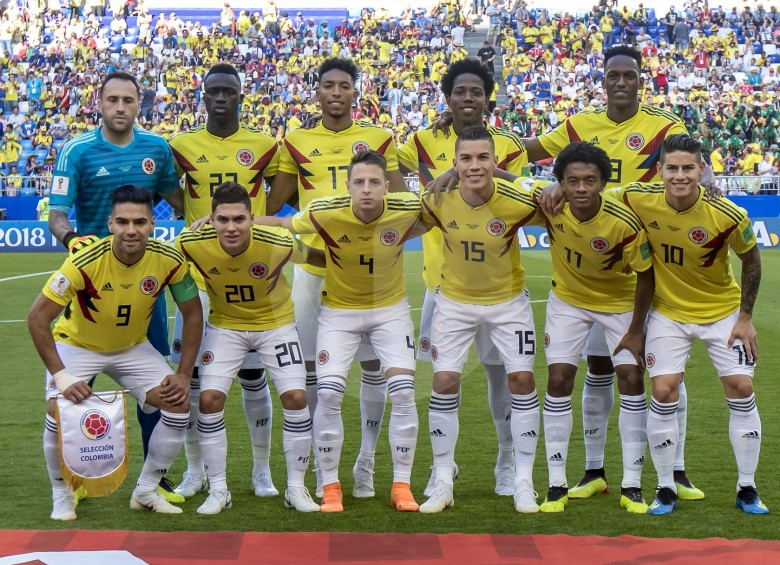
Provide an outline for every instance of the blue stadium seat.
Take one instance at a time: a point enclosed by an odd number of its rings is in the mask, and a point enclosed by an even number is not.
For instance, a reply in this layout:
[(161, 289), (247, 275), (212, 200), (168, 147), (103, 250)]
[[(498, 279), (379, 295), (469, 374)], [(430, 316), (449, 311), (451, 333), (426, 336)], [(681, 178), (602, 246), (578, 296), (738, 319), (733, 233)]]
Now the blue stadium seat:
[(139, 34), (139, 28), (137, 27), (128, 27), (126, 31), (126, 36), (133, 36), (133, 35), (137, 37)]
[(120, 35), (112, 35), (110, 38), (110, 51), (113, 53), (119, 53), (121, 49), (121, 46), (124, 41), (124, 36)]
[(20, 196), (31, 197), (31, 196), (35, 196), (36, 192), (35, 188), (30, 186), (23, 186), (20, 190)]
[(780, 54), (775, 53), (775, 54), (768, 55), (768, 61), (772, 64), (780, 64)]
[(57, 139), (59, 140), (53, 140), (52, 146), (58, 150), (59, 151), (65, 143), (65, 140), (61, 139)]
[(28, 153), (34, 149), (33, 145), (31, 140), (23, 139), (19, 141), (22, 148), (23, 152), (28, 152)]
[(759, 54), (763, 53), (763, 46), (761, 42), (753, 42), (752, 46), (753, 44), (754, 53)]
[(646, 9), (648, 16), (648, 22), (651, 26), (655, 26), (658, 22), (658, 18), (656, 17), (656, 13), (655, 8), (648, 8)]

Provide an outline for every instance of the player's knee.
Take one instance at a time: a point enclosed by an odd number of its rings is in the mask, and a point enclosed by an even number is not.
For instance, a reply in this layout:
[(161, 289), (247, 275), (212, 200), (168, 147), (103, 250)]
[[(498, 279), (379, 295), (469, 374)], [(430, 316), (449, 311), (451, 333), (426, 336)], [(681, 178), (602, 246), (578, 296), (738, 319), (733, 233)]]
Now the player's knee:
[(174, 405), (167, 403), (164, 404), (161, 409), (167, 412), (176, 414), (189, 413), (191, 406), (190, 400), (188, 397), (185, 401), (178, 405)]
[(535, 383), (533, 373), (529, 371), (518, 371), (507, 374), (509, 389), (512, 394), (531, 394), (535, 389)]
[(290, 390), (280, 395), (280, 398), (283, 408), (287, 410), (300, 410), (307, 407), (307, 399), (305, 391), (302, 389), (293, 389), (295, 390)]
[(548, 380), (547, 391), (551, 396), (558, 397), (570, 396), (572, 392), (574, 384), (574, 379), (576, 372), (576, 367), (563, 363), (556, 363), (548, 366)]
[(748, 377), (724, 377), (722, 380), (726, 396), (731, 399), (749, 398), (753, 393), (752, 379)]
[(588, 355), (587, 359), (588, 367), (591, 374), (596, 375), (608, 375), (614, 373), (614, 369), (610, 357), (592, 356)]
[(52, 417), (55, 417), (56, 401), (56, 399), (52, 398), (47, 400), (47, 414)]
[(224, 410), (225, 396), (221, 391), (213, 390), (202, 390), (200, 394), (199, 403), (200, 412), (205, 414), (216, 413)]
[(459, 373), (442, 371), (434, 373), (433, 386), (433, 391), (439, 394), (457, 394), (460, 390), (461, 374)]
[(654, 377), (652, 383), (652, 396), (659, 402), (666, 403), (677, 402), (679, 399), (679, 380), (660, 377)]
[(644, 393), (644, 387), (643, 372), (637, 365), (618, 365), (616, 369), (618, 380), (618, 388), (620, 393), (626, 395), (638, 395)]

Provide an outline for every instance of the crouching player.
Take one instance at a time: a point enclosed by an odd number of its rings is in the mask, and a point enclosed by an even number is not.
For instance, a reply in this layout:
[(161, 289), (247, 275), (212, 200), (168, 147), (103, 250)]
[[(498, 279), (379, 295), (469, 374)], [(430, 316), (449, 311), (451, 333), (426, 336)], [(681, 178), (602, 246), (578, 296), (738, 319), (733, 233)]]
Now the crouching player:
[[(669, 514), (676, 508), (678, 496), (673, 474), (675, 454), (679, 434), (676, 416), (680, 382), (692, 343), (697, 338), (703, 341), (723, 386), (730, 413), (729, 434), (738, 469), (736, 507), (748, 514), (765, 514), (769, 512), (757, 493), (755, 482), (762, 432), (752, 382), (758, 351), (756, 332), (752, 323), (752, 314), (760, 283), (761, 261), (752, 224), (745, 211), (726, 199), (706, 200), (699, 178), (704, 168), (700, 143), (685, 133), (665, 138), (662, 145), (658, 167), (662, 183), (628, 184), (622, 192), (624, 200), (644, 223), (652, 250), (656, 287), (647, 326), (646, 361), (652, 384), (652, 397), (647, 422), (647, 432), (651, 455), (658, 475), (658, 490), (648, 512), (652, 514)], [(737, 285), (730, 263), (729, 247), (734, 250), (742, 263), (741, 288)]]
[(419, 425), (414, 396), (415, 348), (412, 323), (403, 277), (403, 244), (414, 233), (420, 217), (421, 205), (416, 195), (409, 193), (388, 193), (385, 156), (373, 151), (363, 151), (353, 157), (348, 169), (347, 194), (316, 199), (292, 218), (263, 218), (261, 222), (282, 225), (297, 233), (318, 234), (325, 243), (327, 267), (317, 337), (318, 404), (314, 418), (314, 440), (324, 485), (321, 512), (343, 512), (342, 492), (338, 471), (344, 436), (341, 407), (349, 370), (363, 335), (367, 335), (380, 360), (387, 383), (392, 408), (388, 430), (394, 470), (390, 504), (398, 511), (417, 511), (418, 507), (410, 490), (410, 481)]
[(613, 197), (602, 197), (602, 192), (611, 172), (610, 158), (604, 150), (589, 143), (581, 142), (568, 145), (555, 160), (554, 173), (568, 200), (561, 213), (544, 219), (549, 237), (553, 269), (552, 285), (546, 310), (545, 349), (548, 366), (548, 385), (544, 405), (544, 429), (549, 481), (548, 495), (539, 509), (543, 512), (562, 512), (568, 501), (566, 470), (567, 455), (572, 428), (571, 396), (579, 360), (591, 327), (597, 323), (603, 328), (618, 378), (621, 404), (619, 422), (624, 469), (620, 505), (631, 513), (645, 513), (648, 508), (643, 499), (640, 482), (646, 447), (647, 404), (643, 383), (643, 360), (644, 324), (653, 294), (653, 273), (649, 244), (641, 222), (623, 203)]
[[(150, 237), (154, 227), (151, 194), (143, 188), (129, 185), (114, 190), (108, 224), (111, 235), (70, 256), (56, 273), (52, 275), (33, 305), (28, 316), (28, 325), (34, 344), (47, 369), (47, 414), (43, 440), (45, 458), (53, 493), (52, 519), (64, 521), (76, 520), (74, 494), (62, 479), (58, 455), (57, 425), (54, 418), (55, 396), (59, 394), (77, 404), (92, 394), (88, 383), (98, 373), (105, 373), (130, 392), (142, 409), (154, 408), (161, 410), (161, 419), (151, 435), (148, 452), (130, 503), (131, 509), (147, 509), (160, 513), (182, 513), (181, 509), (169, 503), (156, 489), (161, 478), (181, 449), (189, 416), (189, 382), (201, 339), (202, 313), (196, 287), (181, 253)], [(146, 339), (146, 332), (155, 302), (166, 286), (170, 288), (184, 319), (181, 360), (176, 373)], [(52, 330), (50, 324), (64, 309), (65, 313)]]
[(197, 424), (202, 455), (210, 485), (208, 498), (196, 511), (202, 514), (217, 514), (232, 504), (226, 480), (227, 439), (224, 418), (224, 407), (228, 391), (249, 351), (256, 350), (280, 396), (284, 414), (283, 441), (288, 480), (284, 505), (306, 513), (320, 510), (303, 484), (310, 454), (312, 421), (308, 411), (305, 390), (305, 373), (294, 317), (289, 285), (281, 270), (288, 262), (324, 264), (321, 252), (315, 253), (283, 230), (253, 225), (250, 196), (242, 186), (234, 182), (226, 182), (215, 191), (212, 201), (211, 225), (199, 231), (183, 232), (176, 241), (176, 246), (204, 278), (211, 309), (206, 326), (200, 358), (200, 413)]
[(462, 370), (478, 327), (482, 325), (499, 351), (508, 376), (508, 384), (512, 399), (511, 430), (515, 453), (514, 505), (517, 512), (530, 513), (539, 511), (533, 487), (532, 472), (539, 432), (539, 404), (534, 382), (533, 369), (536, 345), (533, 317), (520, 260), (517, 231), (536, 215), (537, 207), (531, 195), (504, 181), (493, 178), (496, 156), (493, 138), (488, 130), (480, 126), (464, 128), (456, 141), (454, 164), (460, 179), (459, 189), (439, 196), (439, 204), (430, 195), (424, 198), (422, 219), (426, 227), (438, 227), (442, 232), (444, 260), (433, 320), (431, 355), (434, 367), (433, 389), (429, 405), (429, 428), (437, 483), (429, 498), (420, 508), (420, 512), (435, 513), (453, 505), (453, 475), (454, 451), (459, 431), (458, 402)]

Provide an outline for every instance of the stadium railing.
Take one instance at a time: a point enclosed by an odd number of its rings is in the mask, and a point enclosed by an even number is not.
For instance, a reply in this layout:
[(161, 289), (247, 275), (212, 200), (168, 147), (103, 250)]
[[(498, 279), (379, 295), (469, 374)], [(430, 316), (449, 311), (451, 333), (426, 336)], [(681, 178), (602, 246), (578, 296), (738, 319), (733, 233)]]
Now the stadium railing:
[(721, 175), (716, 177), (718, 186), (726, 194), (748, 194), (776, 195), (780, 194), (780, 175), (743, 175), (737, 176)]

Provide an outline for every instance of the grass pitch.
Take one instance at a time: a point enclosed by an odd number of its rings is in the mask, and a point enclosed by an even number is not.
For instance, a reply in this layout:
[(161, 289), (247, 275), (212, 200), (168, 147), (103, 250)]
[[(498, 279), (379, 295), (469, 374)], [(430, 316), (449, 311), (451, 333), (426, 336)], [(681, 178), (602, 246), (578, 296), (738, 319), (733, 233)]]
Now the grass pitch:
[[(606, 466), (611, 492), (582, 501), (572, 501), (562, 515), (519, 515), (513, 509), (512, 498), (493, 495), (493, 469), (497, 452), (495, 433), (488, 407), (485, 378), (473, 351), (464, 373), (459, 440), (456, 456), (461, 475), (455, 485), (455, 508), (436, 515), (398, 514), (389, 507), (391, 464), (386, 432), (388, 408), (376, 458), (376, 499), (353, 500), (351, 468), (359, 448), (358, 374), (351, 375), (343, 410), (346, 435), (340, 474), (345, 495), (344, 514), (303, 514), (284, 509), (281, 498), (262, 499), (253, 497), (250, 484), (251, 454), (238, 384), (233, 389), (226, 408), (229, 444), (228, 481), (233, 497), (233, 508), (216, 516), (200, 516), (194, 512), (203, 499), (201, 495), (183, 505), (184, 514), (171, 516), (132, 512), (127, 504), (142, 461), (138, 426), (131, 401), (128, 407), (131, 442), (130, 470), (125, 484), (110, 497), (86, 500), (78, 509), (79, 521), (67, 524), (50, 521), (50, 491), (41, 445), (45, 405), (43, 398), (43, 367), (32, 345), (23, 319), (48, 275), (42, 273), (57, 269), (64, 254), (3, 254), (0, 264), (0, 342), (3, 354), (0, 388), (0, 451), (3, 455), (0, 467), (0, 527), (8, 529), (84, 528), (89, 529), (183, 530), (522, 533), (556, 533), (615, 536), (625, 534), (652, 537), (711, 537), (776, 539), (780, 518), (777, 469), (780, 464), (778, 448), (780, 385), (776, 377), (780, 363), (777, 286), (780, 282), (780, 252), (763, 250), (764, 278), (754, 320), (762, 347), (754, 385), (765, 434), (757, 479), (762, 498), (775, 514), (750, 518), (734, 509), (736, 470), (728, 435), (728, 411), (720, 384), (702, 346), (696, 344), (686, 374), (689, 397), (689, 418), (686, 460), (689, 476), (707, 495), (702, 502), (683, 502), (671, 517), (631, 516), (618, 507), (622, 471), (617, 423), (618, 392), (608, 434)], [(418, 364), (417, 391), (420, 431), (412, 485), (419, 503), (429, 475), (431, 452), (427, 429), (427, 401), (432, 377), (429, 363)], [(548, 252), (525, 252), (522, 257), (532, 298), (538, 336), (543, 336), (544, 310), (551, 270)], [(580, 400), (585, 368), (581, 365), (573, 398), (575, 425), (569, 454), (568, 479), (572, 485), (581, 477), (584, 458), (582, 439)], [(406, 253), (407, 288), (416, 321), (422, 301), (421, 252)], [(286, 482), (281, 439), (281, 409), (276, 398), (272, 469), (276, 486), (282, 491)], [(547, 475), (543, 440), (539, 440), (534, 481), (542, 499), (546, 490)], [(645, 498), (650, 501), (656, 480), (648, 452), (643, 479)], [(537, 389), (542, 400), (546, 386), (545, 358), (541, 351), (536, 360)], [(177, 482), (186, 465), (182, 453), (168, 475)], [(113, 382), (101, 376), (97, 388), (112, 388)], [(314, 478), (309, 473), (306, 483), (313, 492)]]

